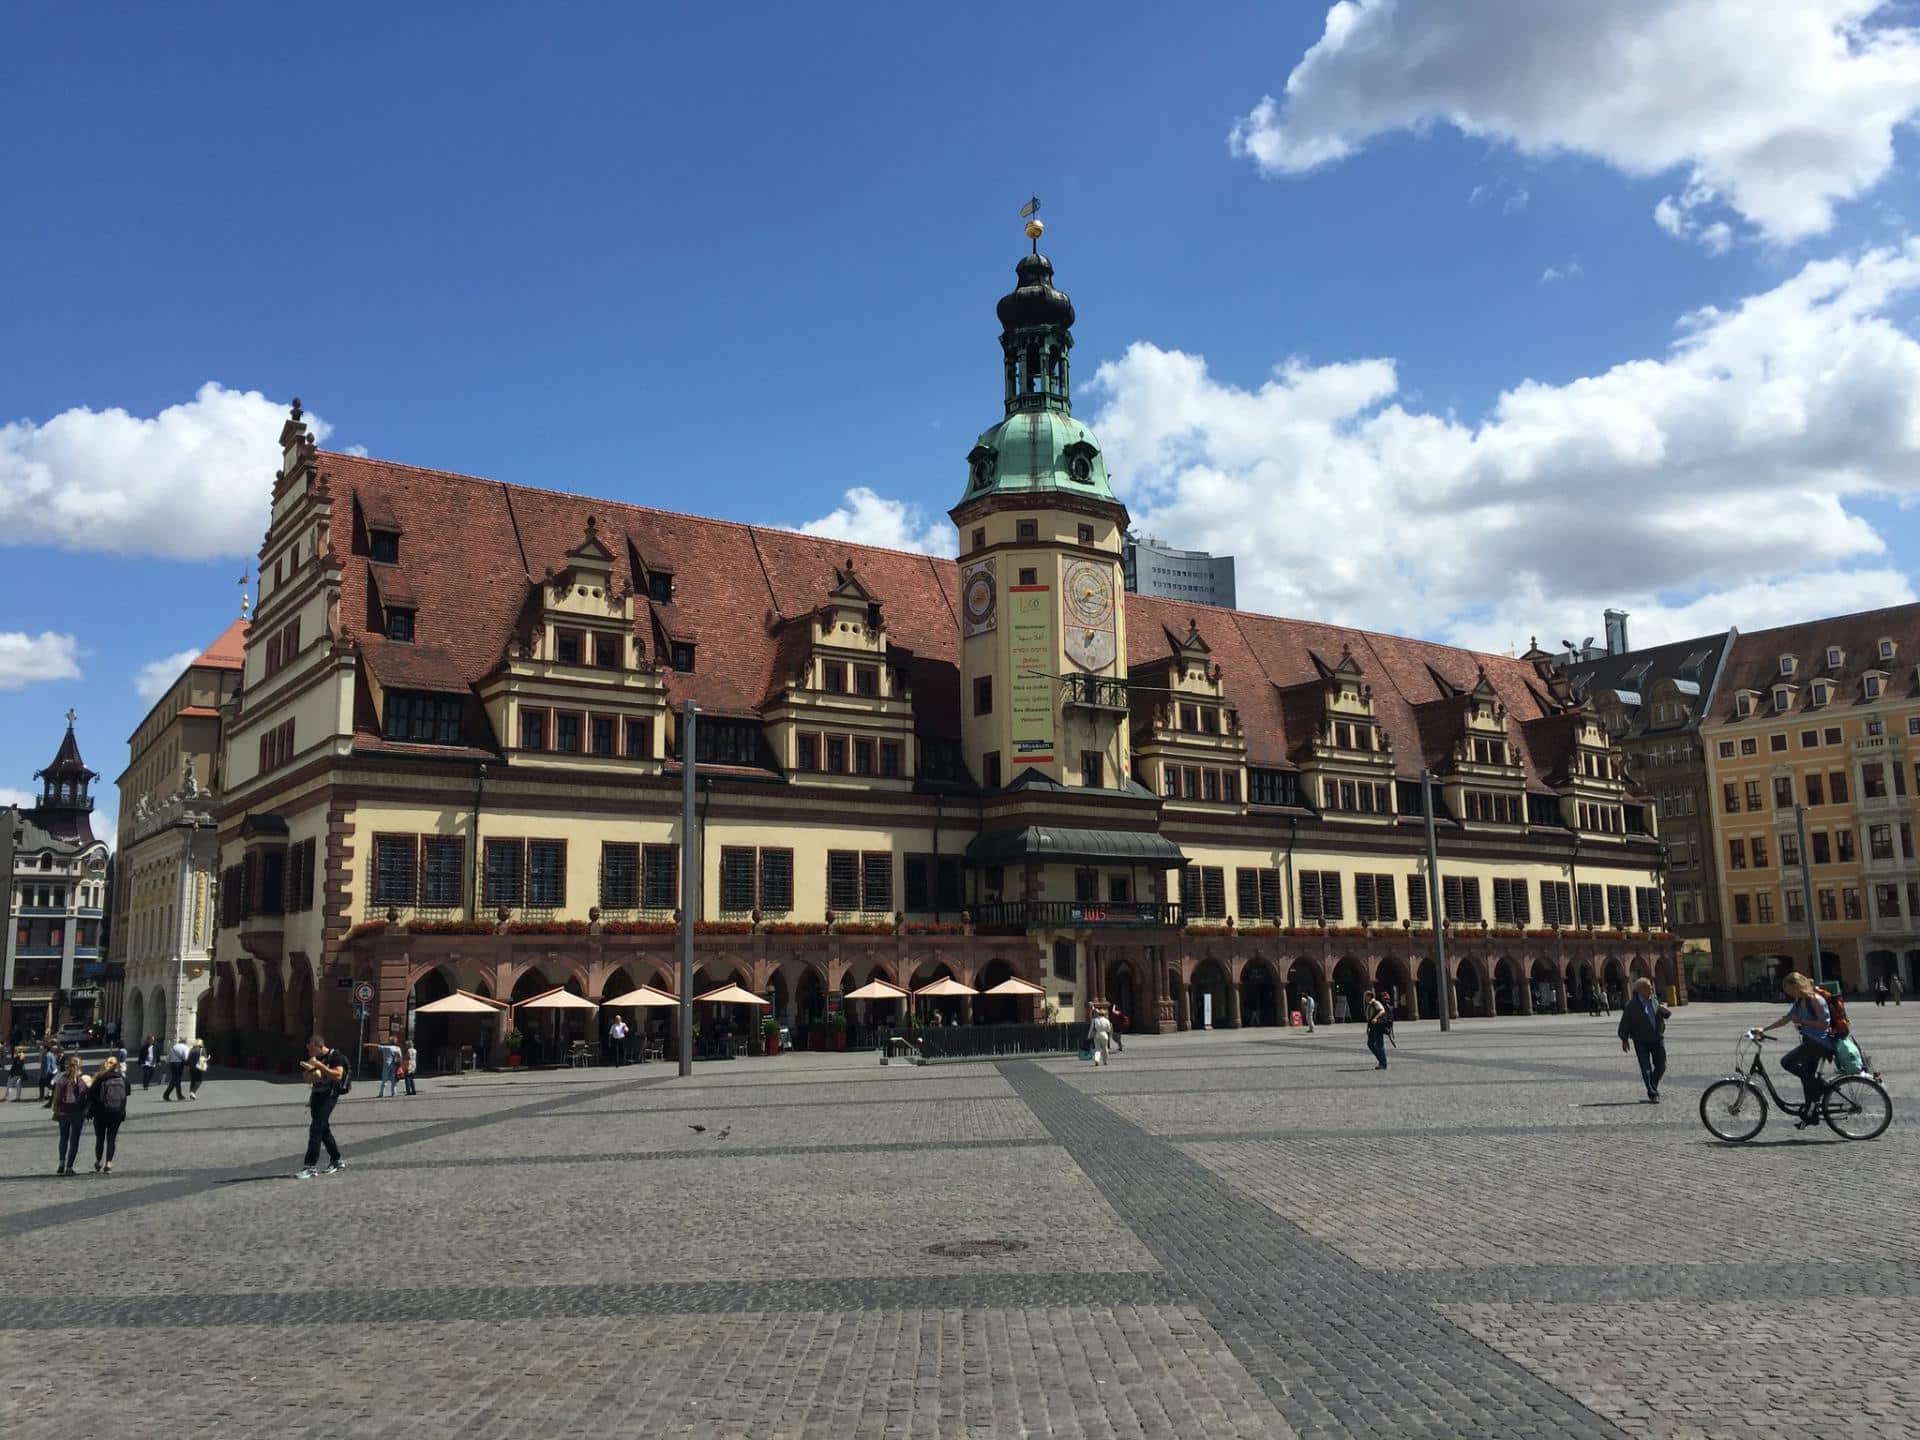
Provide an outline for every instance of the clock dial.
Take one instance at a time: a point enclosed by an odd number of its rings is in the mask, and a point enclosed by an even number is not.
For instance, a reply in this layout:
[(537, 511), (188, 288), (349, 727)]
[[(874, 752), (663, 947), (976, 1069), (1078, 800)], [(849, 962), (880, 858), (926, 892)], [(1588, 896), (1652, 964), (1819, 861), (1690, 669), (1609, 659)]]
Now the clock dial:
[(1084, 670), (1104, 670), (1113, 663), (1117, 650), (1115, 626), (1115, 585), (1112, 567), (1108, 562), (1077, 561), (1067, 567), (1063, 582), (1064, 638), (1067, 657)]
[(962, 576), (962, 594), (966, 633), (970, 635), (983, 633), (995, 627), (997, 616), (997, 590), (993, 560), (988, 559), (966, 568)]

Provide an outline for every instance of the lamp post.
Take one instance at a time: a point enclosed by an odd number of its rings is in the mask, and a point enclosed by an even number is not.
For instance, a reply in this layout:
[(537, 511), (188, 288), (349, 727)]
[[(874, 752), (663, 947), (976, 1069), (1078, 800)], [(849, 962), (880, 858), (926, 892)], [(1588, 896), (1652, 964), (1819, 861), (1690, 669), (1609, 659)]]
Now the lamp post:
[(679, 936), (679, 1075), (684, 1078), (692, 1074), (692, 1013), (693, 941), (696, 906), (698, 902), (698, 857), (694, 838), (695, 816), (695, 769), (697, 706), (690, 698), (683, 702), (681, 731), (682, 793), (682, 829), (680, 853), (681, 897)]
[(1805, 826), (1806, 806), (1798, 803), (1794, 807), (1798, 843), (1802, 872), (1802, 884), (1811, 944), (1810, 968), (1812, 981), (1817, 985), (1822, 984), (1822, 947), (1812, 885), (1811, 864)]
[(1450, 985), (1447, 970), (1441, 885), (1439, 874), (1432, 790), (1433, 771), (1424, 768), (1421, 775), (1421, 785), (1428, 864), (1429, 909), (1433, 935), (1436, 970), (1436, 988), (1440, 1026), (1443, 1032), (1450, 1031), (1451, 1009)]

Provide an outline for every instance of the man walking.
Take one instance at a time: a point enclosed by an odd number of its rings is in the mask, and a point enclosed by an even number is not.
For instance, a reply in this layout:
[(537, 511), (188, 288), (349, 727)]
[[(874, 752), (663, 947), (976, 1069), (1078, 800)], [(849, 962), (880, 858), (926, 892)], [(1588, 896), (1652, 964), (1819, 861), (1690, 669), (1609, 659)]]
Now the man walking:
[(159, 1056), (159, 1046), (155, 1037), (150, 1035), (145, 1038), (141, 1055), (143, 1089), (150, 1089), (154, 1072), (157, 1067)]
[(617, 1067), (626, 1065), (626, 1042), (629, 1031), (623, 1017), (616, 1016), (607, 1032), (611, 1063)]
[(1312, 991), (1308, 991), (1304, 995), (1301, 1002), (1301, 1010), (1306, 1029), (1310, 1035), (1314, 1033), (1317, 1004), (1316, 998)]
[(181, 1036), (168, 1052), (168, 1083), (163, 1091), (162, 1102), (177, 1098), (185, 1100), (187, 1093), (185, 1087), (185, 1073), (191, 1049), (185, 1038)]
[[(309, 1100), (310, 1120), (309, 1134), (303, 1167), (297, 1178), (308, 1179), (320, 1174), (336, 1173), (345, 1166), (330, 1128), (330, 1119), (346, 1075), (346, 1058), (330, 1048), (320, 1034), (314, 1034), (307, 1042), (307, 1060), (303, 1061), (301, 1068), (311, 1087)], [(324, 1145), (330, 1162), (324, 1171), (315, 1170), (319, 1154)]]
[(1622, 1006), (1618, 1032), (1624, 1054), (1631, 1047), (1636, 1053), (1649, 1103), (1660, 1103), (1659, 1086), (1668, 1064), (1664, 1043), (1664, 1026), (1670, 1015), (1668, 1008), (1655, 999), (1652, 979), (1643, 975), (1634, 982), (1632, 994)]
[(1386, 1053), (1386, 1033), (1390, 1023), (1386, 1008), (1372, 989), (1363, 992), (1363, 1014), (1366, 1030), (1366, 1044), (1376, 1061), (1376, 1069), (1383, 1070), (1389, 1068)]

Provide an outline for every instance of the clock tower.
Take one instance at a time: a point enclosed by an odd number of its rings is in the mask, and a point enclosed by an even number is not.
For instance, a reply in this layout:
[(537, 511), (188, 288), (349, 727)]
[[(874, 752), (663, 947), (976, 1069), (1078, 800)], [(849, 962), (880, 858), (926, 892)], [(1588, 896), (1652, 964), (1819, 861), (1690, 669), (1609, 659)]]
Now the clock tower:
[(1017, 286), (997, 303), (1003, 364), (1004, 418), (981, 435), (969, 454), (966, 492), (949, 514), (959, 530), (963, 743), (968, 767), (988, 790), (1041, 780), (1071, 787), (1125, 789), (1130, 779), (1124, 594), (1120, 556), (1128, 514), (1111, 490), (1101, 449), (1091, 430), (1072, 415), (1070, 400), (1073, 305), (1053, 283), (1053, 266), (1037, 249), (1042, 226), (1036, 217), (1026, 227), (1034, 248), (1016, 264)]

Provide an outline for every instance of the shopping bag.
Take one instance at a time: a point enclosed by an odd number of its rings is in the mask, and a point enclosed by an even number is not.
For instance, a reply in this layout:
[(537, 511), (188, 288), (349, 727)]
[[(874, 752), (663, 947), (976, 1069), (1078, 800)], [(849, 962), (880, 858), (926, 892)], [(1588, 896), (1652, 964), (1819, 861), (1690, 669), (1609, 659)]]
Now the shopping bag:
[(1835, 1047), (1835, 1058), (1837, 1069), (1841, 1075), (1858, 1075), (1864, 1070), (1864, 1059), (1855, 1041), (1850, 1036), (1839, 1039)]

